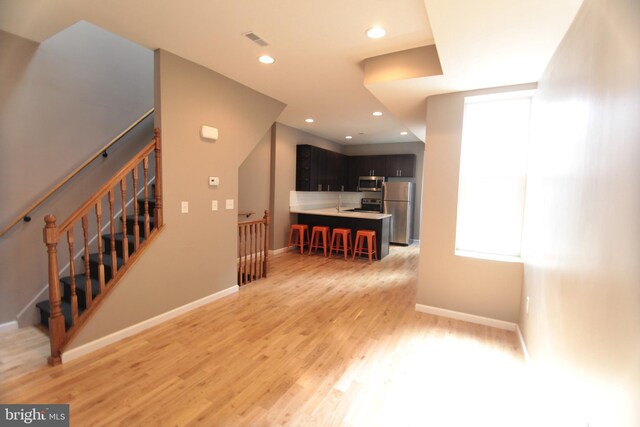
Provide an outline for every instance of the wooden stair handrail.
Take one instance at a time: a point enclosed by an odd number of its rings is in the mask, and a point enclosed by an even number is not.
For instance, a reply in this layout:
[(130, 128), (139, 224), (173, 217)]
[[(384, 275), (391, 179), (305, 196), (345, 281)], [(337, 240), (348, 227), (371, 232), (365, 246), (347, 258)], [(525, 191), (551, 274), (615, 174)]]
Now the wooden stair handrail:
[(0, 238), (21, 221), (30, 221), (28, 215), (52, 195), (56, 192), (97, 158), (104, 155), (104, 153), (128, 133), (154, 112), (154, 108), (153, 107), (108, 143), (97, 151), (95, 154), (74, 170), (26, 209), (20, 213), (17, 217), (0, 231)]
[[(144, 210), (145, 248), (163, 224), (162, 205), (161, 141), (159, 130), (155, 128), (153, 140), (129, 161), (92, 196), (86, 201), (58, 227), (54, 215), (46, 215), (43, 238), (47, 248), (48, 257), (49, 299), (49, 327), (51, 350), (50, 365), (61, 363), (61, 353), (64, 347), (77, 333), (81, 325), (95, 312), (96, 304), (104, 299), (106, 294), (139, 256), (138, 230), (133, 231), (136, 239), (135, 253), (128, 255), (128, 240), (124, 238), (123, 243), (126, 262), (118, 266), (114, 240), (115, 235), (114, 190), (118, 185), (124, 191), (127, 175), (131, 173), (134, 184), (133, 193), (135, 212), (137, 216), (136, 189), (137, 171), (142, 163), (144, 171)], [(81, 221), (83, 230), (85, 253), (85, 271), (87, 278), (85, 285), (85, 301), (86, 307), (82, 317), (77, 317), (78, 310), (74, 275), (71, 276), (72, 314), (72, 324), (67, 332), (65, 325), (65, 320), (61, 308), (61, 297), (57, 249), (61, 234), (67, 233), (67, 240), (70, 246), (70, 265), (73, 265), (73, 226)], [(93, 299), (92, 295), (92, 285), (89, 275), (89, 261), (87, 227), (89, 211), (93, 208), (97, 219), (99, 278), (100, 293)], [(148, 176), (149, 156), (153, 151), (155, 155), (155, 192), (154, 229), (150, 232), (148, 200)], [(101, 230), (102, 222), (102, 199), (108, 197), (108, 210), (104, 214), (109, 216), (111, 245), (109, 254), (103, 254)], [(105, 277), (103, 256), (110, 256), (111, 263), (110, 287), (105, 287)], [(122, 192), (123, 232), (126, 232), (125, 196)]]

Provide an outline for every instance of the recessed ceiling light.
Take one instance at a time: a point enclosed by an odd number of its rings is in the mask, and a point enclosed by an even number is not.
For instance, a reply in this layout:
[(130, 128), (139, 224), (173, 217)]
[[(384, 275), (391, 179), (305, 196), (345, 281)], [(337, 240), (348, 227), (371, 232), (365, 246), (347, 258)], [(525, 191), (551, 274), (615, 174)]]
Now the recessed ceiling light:
[(346, 138), (344, 139), (350, 139), (354, 138), (350, 135), (348, 135), (344, 137)]
[(382, 116), (383, 113), (379, 111), (376, 111), (371, 114), (374, 116)]
[(263, 55), (258, 58), (258, 59), (261, 63), (266, 64), (271, 64), (275, 62), (275, 59), (270, 56), (266, 55)]
[(400, 135), (404, 136), (408, 134), (409, 133), (405, 131), (401, 131), (403, 132), (400, 132)]
[(309, 123), (313, 123), (314, 121), (314, 119), (312, 118), (309, 118), (305, 119), (305, 122)]
[(386, 33), (386, 32), (382, 27), (378, 26), (375, 26), (370, 28), (366, 31), (366, 35), (370, 38), (374, 39), (378, 39), (384, 37)]

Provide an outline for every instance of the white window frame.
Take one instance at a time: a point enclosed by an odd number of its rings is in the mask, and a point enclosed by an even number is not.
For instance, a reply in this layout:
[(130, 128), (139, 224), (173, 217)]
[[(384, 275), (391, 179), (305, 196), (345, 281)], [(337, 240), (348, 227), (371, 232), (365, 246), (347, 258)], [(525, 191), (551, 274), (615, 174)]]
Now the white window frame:
[[(511, 262), (521, 262), (520, 253), (526, 184), (526, 155), (530, 138), (531, 106), (534, 90), (527, 90), (466, 97), (462, 136), (456, 225), (455, 254), (461, 256)], [(525, 99), (528, 103), (528, 114), (525, 131), (518, 127), (515, 133), (522, 132), (520, 143), (515, 145), (504, 145), (515, 139), (502, 135), (493, 141), (478, 120), (478, 115), (488, 113), (466, 108), (471, 105), (485, 104), (490, 108), (500, 101)], [(504, 147), (495, 158), (482, 157), (484, 152), (481, 148), (489, 148), (493, 145), (494, 150)], [(495, 129), (508, 131), (508, 125), (496, 117), (496, 122), (491, 127), (493, 133)], [(505, 208), (490, 215), (491, 207), (500, 206), (502, 202)], [(506, 152), (510, 152), (511, 158), (500, 158)], [(503, 227), (509, 231), (500, 235)], [(502, 220), (495, 219), (504, 213)], [(489, 124), (495, 116), (490, 116)], [(492, 240), (490, 236), (497, 236)]]

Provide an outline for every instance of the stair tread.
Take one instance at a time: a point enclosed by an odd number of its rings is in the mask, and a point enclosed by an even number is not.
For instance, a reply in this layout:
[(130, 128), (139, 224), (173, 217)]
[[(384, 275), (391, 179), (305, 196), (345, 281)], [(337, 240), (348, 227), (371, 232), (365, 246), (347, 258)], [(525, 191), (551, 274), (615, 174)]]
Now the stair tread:
[[(65, 325), (65, 329), (69, 329), (72, 325), (72, 314), (71, 305), (68, 301), (61, 300), (61, 309), (64, 319)], [(51, 314), (51, 306), (49, 300), (44, 300), (36, 304), (36, 307), (45, 312), (49, 315)], [(79, 306), (78, 308), (78, 316), (82, 311)]]
[[(103, 253), (102, 256), (102, 264), (107, 267), (111, 267), (112, 265), (112, 257), (108, 254)], [(99, 254), (97, 253), (93, 253), (89, 255), (89, 261), (94, 263), (97, 264), (99, 263)], [(118, 266), (120, 266), (124, 264), (124, 259), (120, 257), (117, 257), (116, 260)]]
[[(74, 276), (75, 278), (76, 290), (80, 290), (84, 292), (86, 291), (86, 274), (79, 274)], [(100, 292), (100, 288), (99, 281), (91, 276), (90, 279), (92, 290), (92, 295), (93, 297), (97, 296)], [(60, 281), (64, 284), (71, 286), (71, 276), (61, 277)]]

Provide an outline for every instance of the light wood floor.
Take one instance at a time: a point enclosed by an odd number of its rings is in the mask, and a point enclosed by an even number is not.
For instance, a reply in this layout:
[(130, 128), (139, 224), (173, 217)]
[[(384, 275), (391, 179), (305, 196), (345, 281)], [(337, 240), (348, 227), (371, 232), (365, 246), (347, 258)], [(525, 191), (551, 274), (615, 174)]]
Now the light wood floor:
[(374, 264), (287, 253), (273, 258), (271, 277), (244, 287), (237, 293), (82, 358), (57, 367), (33, 367), (32, 372), (15, 374), (0, 385), (0, 403), (70, 403), (72, 426), (128, 425), (294, 426), (517, 426), (518, 422), (524, 366), (514, 333), (414, 312), (419, 248), (392, 247), (390, 256)]

